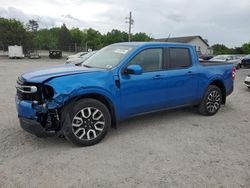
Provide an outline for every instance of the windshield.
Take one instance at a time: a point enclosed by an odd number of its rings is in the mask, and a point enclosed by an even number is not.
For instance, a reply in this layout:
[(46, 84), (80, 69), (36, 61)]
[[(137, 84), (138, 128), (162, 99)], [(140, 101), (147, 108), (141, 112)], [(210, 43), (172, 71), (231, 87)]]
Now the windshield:
[(82, 66), (98, 68), (110, 69), (114, 67), (119, 64), (124, 57), (125, 57), (131, 52), (133, 48), (132, 46), (122, 45), (112, 45), (105, 47), (100, 50), (86, 60), (82, 65)]
[(85, 55), (81, 57), (81, 63), (82, 63), (88, 59), (90, 57), (98, 51), (93, 51), (91, 52), (90, 52)]

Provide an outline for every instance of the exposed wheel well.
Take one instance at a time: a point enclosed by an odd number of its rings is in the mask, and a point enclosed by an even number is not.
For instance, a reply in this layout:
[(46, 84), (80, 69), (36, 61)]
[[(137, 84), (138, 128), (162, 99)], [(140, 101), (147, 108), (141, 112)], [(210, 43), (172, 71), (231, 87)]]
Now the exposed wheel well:
[(90, 98), (95, 99), (101, 102), (107, 107), (110, 112), (111, 118), (111, 126), (112, 128), (116, 128), (116, 123), (117, 123), (116, 119), (116, 115), (114, 107), (111, 101), (104, 96), (103, 95), (92, 93), (94, 94), (86, 94), (79, 97), (75, 100), (75, 102), (81, 99), (86, 98)]
[(225, 87), (223, 83), (224, 82), (222, 82), (219, 80), (214, 80), (214, 81), (210, 83), (210, 85), (214, 85), (220, 88), (220, 89), (222, 93), (222, 104), (225, 104), (226, 102), (226, 92)]

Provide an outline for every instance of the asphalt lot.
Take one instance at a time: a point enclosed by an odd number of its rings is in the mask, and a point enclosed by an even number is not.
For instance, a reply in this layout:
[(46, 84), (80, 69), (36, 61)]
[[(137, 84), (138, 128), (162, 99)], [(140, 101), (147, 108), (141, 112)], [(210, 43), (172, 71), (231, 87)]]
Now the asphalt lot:
[(160, 112), (130, 119), (119, 124), (117, 130), (111, 129), (105, 139), (100, 143), (94, 146), (82, 148), (73, 145), (61, 138), (38, 138), (22, 130), (19, 126), (14, 100), (16, 79), (18, 75), (24, 72), (45, 67), (62, 64), (64, 60), (52, 60), (45, 58), (37, 60), (11, 60), (0, 57), (0, 158), (0, 187), (104, 187), (108, 188), (119, 187), (197, 187), (250, 187), (250, 91), (243, 84), (244, 79), (250, 70), (244, 69), (237, 71), (234, 93), (227, 98), (227, 104), (213, 117), (201, 116), (189, 108)]

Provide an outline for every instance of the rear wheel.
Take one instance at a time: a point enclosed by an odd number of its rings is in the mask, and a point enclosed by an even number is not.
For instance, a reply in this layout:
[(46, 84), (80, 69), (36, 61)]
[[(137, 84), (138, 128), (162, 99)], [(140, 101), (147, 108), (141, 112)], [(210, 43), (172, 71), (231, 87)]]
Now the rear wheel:
[(71, 113), (69, 117), (70, 118), (69, 125), (64, 125), (64, 134), (67, 139), (73, 143), (80, 146), (88, 146), (96, 144), (102, 140), (105, 136), (111, 124), (111, 119), (109, 111), (105, 105), (99, 101), (94, 99), (86, 98), (88, 99), (83, 99), (79, 101), (74, 105)]
[(219, 87), (218, 87), (214, 85), (210, 85), (207, 90), (202, 100), (202, 101), (199, 106), (199, 113), (201, 113), (203, 115), (213, 115), (217, 113), (217, 112), (220, 108), (222, 100), (222, 93)]

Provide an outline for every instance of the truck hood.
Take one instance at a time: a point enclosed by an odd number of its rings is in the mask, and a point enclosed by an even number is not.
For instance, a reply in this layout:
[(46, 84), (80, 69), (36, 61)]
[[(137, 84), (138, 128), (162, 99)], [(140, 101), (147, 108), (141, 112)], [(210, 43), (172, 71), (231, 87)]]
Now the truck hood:
[(83, 67), (72, 65), (59, 65), (61, 66), (56, 66), (49, 68), (35, 71), (29, 72), (22, 74), (22, 79), (28, 82), (37, 83), (42, 83), (49, 79), (51, 79), (57, 77), (69, 75), (84, 73), (91, 72), (100, 71), (104, 69), (90, 68)]

